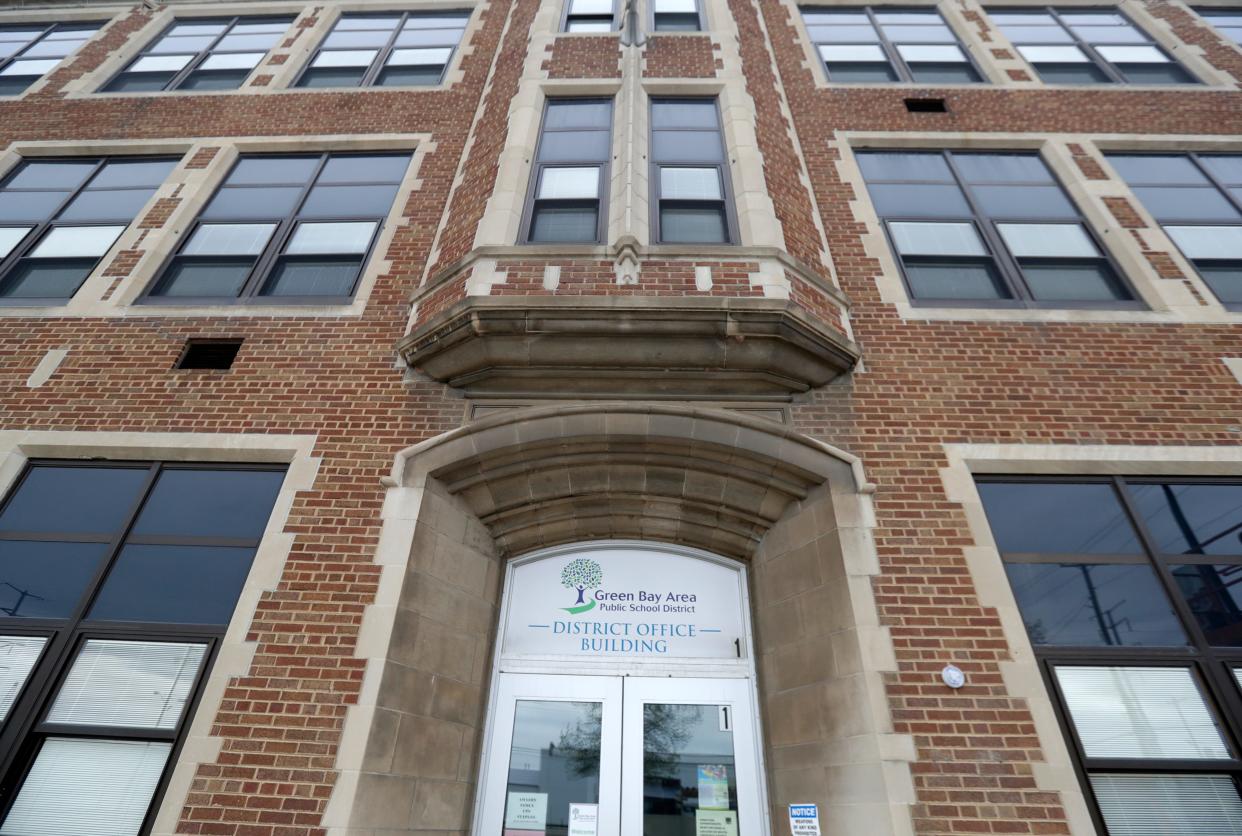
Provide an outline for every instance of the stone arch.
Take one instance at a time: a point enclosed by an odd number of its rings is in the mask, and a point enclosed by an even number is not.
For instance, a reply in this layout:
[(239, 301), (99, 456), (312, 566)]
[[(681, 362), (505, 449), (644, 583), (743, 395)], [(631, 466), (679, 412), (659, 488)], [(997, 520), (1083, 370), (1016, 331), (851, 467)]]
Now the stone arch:
[(685, 405), (604, 402), (513, 409), (461, 427), (400, 452), (391, 471), (377, 562), (382, 568), (380, 599), (364, 614), (358, 655), (366, 661), (363, 694), (347, 716), (337, 782), (324, 819), (330, 836), (394, 836), (432, 831), (469, 832), (506, 559), (549, 546), (599, 540), (644, 540), (691, 546), (747, 563), (773, 834), (787, 833), (782, 804), (809, 801), (820, 802), (825, 833), (909, 834), (913, 741), (892, 733), (882, 675), (897, 667), (887, 632), (879, 623), (870, 585), (879, 565), (871, 540), (870, 491), (857, 458), (772, 421), (727, 410)]

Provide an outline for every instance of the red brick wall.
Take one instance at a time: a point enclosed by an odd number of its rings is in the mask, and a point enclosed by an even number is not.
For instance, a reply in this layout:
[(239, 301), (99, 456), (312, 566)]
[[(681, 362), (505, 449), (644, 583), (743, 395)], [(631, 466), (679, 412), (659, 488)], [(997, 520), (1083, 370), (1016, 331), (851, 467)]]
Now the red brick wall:
[(647, 40), (644, 50), (644, 76), (655, 78), (714, 78), (723, 65), (714, 52), (720, 48), (707, 36), (671, 35), (652, 35)]

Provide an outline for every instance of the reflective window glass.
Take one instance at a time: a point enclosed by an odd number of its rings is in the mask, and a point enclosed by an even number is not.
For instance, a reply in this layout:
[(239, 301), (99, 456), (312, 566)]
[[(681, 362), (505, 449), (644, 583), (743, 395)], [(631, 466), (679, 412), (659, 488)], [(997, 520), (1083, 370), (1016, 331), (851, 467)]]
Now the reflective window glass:
[(1002, 552), (1053, 554), (1142, 554), (1139, 542), (1112, 486), (1106, 484), (1037, 482), (1027, 483), (981, 482), (978, 487), (995, 541)]

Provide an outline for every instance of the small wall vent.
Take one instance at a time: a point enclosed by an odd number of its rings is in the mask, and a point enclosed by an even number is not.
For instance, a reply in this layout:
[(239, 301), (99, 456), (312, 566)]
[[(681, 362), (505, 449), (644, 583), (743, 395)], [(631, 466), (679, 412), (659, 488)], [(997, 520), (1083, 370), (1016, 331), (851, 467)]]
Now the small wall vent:
[(906, 98), (904, 101), (907, 111), (913, 113), (947, 113), (948, 109), (944, 98)]
[(226, 370), (230, 369), (242, 344), (243, 339), (189, 339), (175, 367), (179, 370)]

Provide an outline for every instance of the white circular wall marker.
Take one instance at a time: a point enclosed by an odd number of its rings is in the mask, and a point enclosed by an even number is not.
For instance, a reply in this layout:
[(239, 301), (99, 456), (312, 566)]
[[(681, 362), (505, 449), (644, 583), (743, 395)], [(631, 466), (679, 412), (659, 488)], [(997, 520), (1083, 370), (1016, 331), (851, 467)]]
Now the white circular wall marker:
[(966, 681), (966, 677), (963, 671), (954, 665), (950, 664), (943, 668), (941, 672), (941, 677), (944, 683), (950, 688), (957, 689), (963, 687)]

